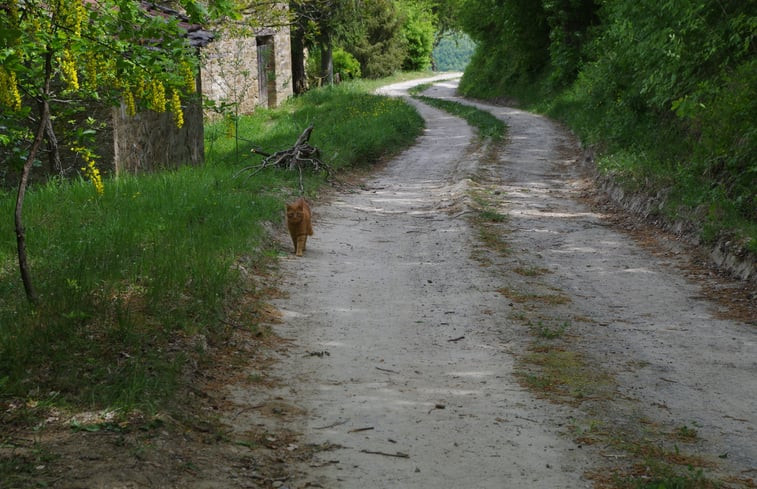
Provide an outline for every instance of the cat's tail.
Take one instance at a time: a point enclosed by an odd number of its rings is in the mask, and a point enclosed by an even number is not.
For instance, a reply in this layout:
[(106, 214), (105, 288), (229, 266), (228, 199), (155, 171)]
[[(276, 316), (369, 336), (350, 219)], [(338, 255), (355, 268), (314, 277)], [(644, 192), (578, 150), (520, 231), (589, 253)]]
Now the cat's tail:
[(312, 225), (310, 224), (308, 224), (307, 234), (311, 236), (315, 233), (313, 233)]

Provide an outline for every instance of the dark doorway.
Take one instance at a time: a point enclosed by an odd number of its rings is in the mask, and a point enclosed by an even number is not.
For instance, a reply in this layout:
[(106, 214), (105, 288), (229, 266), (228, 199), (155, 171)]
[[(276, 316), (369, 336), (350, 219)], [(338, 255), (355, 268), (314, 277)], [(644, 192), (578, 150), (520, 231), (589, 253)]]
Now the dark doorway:
[(266, 107), (276, 107), (275, 69), (274, 42), (273, 36), (259, 36), (256, 38), (258, 61), (258, 70), (259, 92), (258, 105)]

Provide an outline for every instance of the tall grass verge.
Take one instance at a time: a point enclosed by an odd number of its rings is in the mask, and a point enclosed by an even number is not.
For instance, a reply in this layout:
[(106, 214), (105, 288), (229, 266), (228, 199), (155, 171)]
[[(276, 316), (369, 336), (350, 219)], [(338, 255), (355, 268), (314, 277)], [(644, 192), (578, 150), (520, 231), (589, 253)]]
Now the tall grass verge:
[(477, 129), (480, 137), (485, 139), (488, 138), (495, 142), (501, 142), (506, 134), (507, 128), (504, 122), (494, 116), (490, 113), (465, 104), (421, 95), (415, 95), (414, 97), (431, 106), (440, 109), (464, 119), (469, 124)]
[[(211, 160), (235, 166), (254, 164), (261, 157), (250, 154), (252, 148), (272, 152), (290, 147), (303, 130), (310, 124), (315, 126), (309, 142), (321, 150), (321, 159), (336, 170), (371, 163), (411, 143), (420, 133), (423, 122), (419, 115), (401, 100), (377, 96), (367, 92), (369, 86), (361, 82), (354, 82), (315, 90), (290, 101), (281, 108), (274, 110), (259, 110), (254, 117), (242, 118), (237, 135), (230, 133), (222, 123), (211, 125), (208, 129), (207, 153)], [(241, 151), (239, 160), (234, 150), (235, 136), (239, 138)]]
[[(283, 202), (296, 192), (297, 176), (274, 168), (254, 175), (234, 176), (240, 168), (261, 158), (248, 152), (253, 147), (273, 151), (289, 147), (308, 124), (316, 125), (310, 142), (321, 149), (323, 159), (337, 170), (371, 163), (410, 144), (422, 130), (423, 121), (415, 111), (401, 101), (371, 95), (357, 84), (313, 90), (275, 110), (261, 110), (240, 120), (238, 135), (228, 134), (224, 123), (210, 124), (206, 131), (206, 162), (205, 166), (105, 180), (105, 194), (99, 198), (90, 184), (83, 181), (54, 181), (30, 188), (24, 208), (31, 270), (42, 304), (32, 309), (25, 300), (17, 269), (14, 233), (11, 218), (0, 220), (0, 405), (12, 399), (42, 401), (78, 409), (140, 409), (151, 412), (169, 405), (182, 382), (186, 360), (199, 354), (204, 341), (222, 341), (229, 332), (223, 318), (235, 307), (244, 289), (238, 261), (254, 266), (277, 253), (267, 238), (266, 223), (281, 223)], [(15, 195), (0, 192), (0, 214), (11, 217)], [(306, 191), (314, 193), (323, 180), (321, 175), (309, 175)]]

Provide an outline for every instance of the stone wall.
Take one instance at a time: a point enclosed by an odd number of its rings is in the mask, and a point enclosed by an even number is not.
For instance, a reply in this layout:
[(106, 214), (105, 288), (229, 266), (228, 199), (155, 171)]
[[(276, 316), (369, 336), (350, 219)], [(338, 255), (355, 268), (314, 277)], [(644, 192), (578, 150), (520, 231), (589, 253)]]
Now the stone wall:
[[(277, 30), (267, 29), (259, 30), (254, 36), (242, 37), (233, 37), (220, 33), (220, 38), (203, 49), (203, 64), (201, 72), (204, 95), (218, 104), (227, 103), (237, 103), (240, 115), (252, 113), (259, 106), (277, 106), (292, 95), (291, 52), (289, 27), (283, 27)], [(268, 85), (268, 101), (261, 98), (261, 86), (259, 64), (264, 61), (258, 56), (260, 44), (269, 43), (273, 52), (273, 64), (267, 72), (270, 79)], [(206, 110), (206, 117), (214, 118), (220, 115)]]
[(276, 68), (276, 96), (277, 104), (280, 104), (293, 95), (292, 65), (291, 62), (291, 48), (290, 29), (287, 27), (278, 31), (274, 35), (274, 48)]
[(184, 165), (201, 165), (204, 160), (204, 135), (202, 106), (198, 95), (183, 100), (184, 124), (183, 128), (177, 128), (171, 112), (159, 113), (144, 111), (132, 116), (127, 115), (125, 105), (112, 109), (113, 133), (113, 169), (116, 175), (123, 172), (137, 173), (159, 169), (174, 168)]
[[(239, 113), (251, 113), (254, 109), (258, 98), (257, 63), (258, 63), (256, 41), (255, 37), (237, 38), (223, 38), (212, 43), (202, 50), (203, 61), (201, 71), (203, 90), (204, 95), (218, 104), (225, 102), (239, 103)], [(208, 116), (212, 117), (215, 115), (209, 112)]]

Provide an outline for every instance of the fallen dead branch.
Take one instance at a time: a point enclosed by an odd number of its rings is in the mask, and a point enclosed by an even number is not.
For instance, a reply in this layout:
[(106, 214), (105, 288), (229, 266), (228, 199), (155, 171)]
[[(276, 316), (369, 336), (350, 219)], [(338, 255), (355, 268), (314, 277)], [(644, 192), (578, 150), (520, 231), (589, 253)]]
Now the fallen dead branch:
[(327, 180), (331, 178), (333, 172), (330, 167), (319, 159), (320, 153), (318, 148), (310, 145), (309, 139), (314, 127), (311, 123), (298, 138), (292, 147), (271, 154), (255, 148), (251, 150), (252, 153), (261, 155), (265, 157), (260, 164), (247, 166), (238, 171), (236, 176), (244, 172), (249, 172), (251, 177), (264, 169), (272, 167), (276, 167), (292, 171), (296, 169), (299, 174), (300, 193), (304, 193), (303, 176), (303, 168), (309, 167), (315, 172), (325, 171)]

